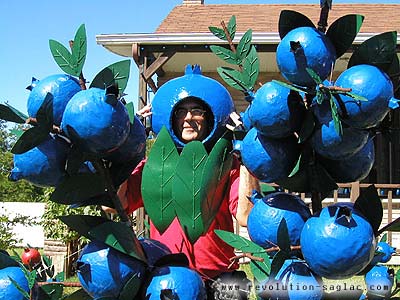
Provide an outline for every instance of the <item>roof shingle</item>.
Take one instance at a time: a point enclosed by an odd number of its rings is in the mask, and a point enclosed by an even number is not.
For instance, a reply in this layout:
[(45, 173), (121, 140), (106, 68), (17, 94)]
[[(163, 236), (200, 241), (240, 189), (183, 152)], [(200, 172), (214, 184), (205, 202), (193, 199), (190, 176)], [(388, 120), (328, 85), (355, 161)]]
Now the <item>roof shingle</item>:
[[(155, 33), (196, 33), (209, 32), (208, 26), (212, 26), (221, 27), (221, 21), (228, 22), (232, 15), (236, 15), (237, 32), (244, 32), (251, 28), (255, 32), (278, 32), (278, 23), (281, 10), (293, 10), (301, 13), (307, 16), (316, 25), (319, 19), (321, 9), (319, 5), (307, 4), (228, 4), (224, 5), (210, 4), (204, 4), (202, 5), (179, 5), (175, 7), (163, 21), (157, 29)], [(329, 13), (328, 26), (340, 17), (349, 14), (359, 14), (365, 17), (363, 24), (360, 31), (366, 33), (381, 33), (389, 31), (400, 31), (400, 4), (334, 4)]]

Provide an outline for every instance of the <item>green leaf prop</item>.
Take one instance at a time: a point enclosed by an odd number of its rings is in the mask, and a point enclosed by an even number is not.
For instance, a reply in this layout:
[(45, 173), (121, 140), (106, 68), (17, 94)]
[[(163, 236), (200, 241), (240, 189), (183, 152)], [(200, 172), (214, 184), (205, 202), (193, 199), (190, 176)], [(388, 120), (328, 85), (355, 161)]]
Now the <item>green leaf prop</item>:
[(282, 267), (285, 261), (285, 260), (290, 258), (289, 253), (285, 251), (278, 251), (273, 258), (271, 265), (270, 279), (271, 278), (275, 278), (279, 271)]
[(97, 240), (101, 241), (111, 247), (119, 251), (144, 262), (147, 261), (144, 253), (140, 243), (137, 238), (132, 228), (125, 223), (109, 221), (99, 225), (89, 230), (88, 234)]
[(57, 300), (62, 299), (63, 292), (64, 286), (60, 283), (49, 283), (44, 285), (40, 286), (39, 291), (39, 298), (37, 299), (44, 300)]
[(49, 44), (50, 50), (57, 64), (64, 72), (73, 76), (80, 76), (86, 57), (87, 48), (86, 31), (83, 23), (78, 29), (75, 35), (72, 48), (72, 53), (64, 46), (60, 43), (54, 40), (49, 40)]
[(329, 27), (326, 33), (326, 35), (335, 47), (336, 53), (336, 58), (340, 57), (349, 49), (358, 33), (362, 25), (364, 18), (362, 15), (353, 14), (349, 14), (341, 17), (333, 22)]
[(232, 247), (235, 248), (244, 253), (250, 253), (254, 256), (262, 258), (263, 259), (262, 263), (261, 261), (251, 260), (250, 265), (253, 274), (258, 281), (262, 281), (267, 278), (271, 270), (271, 265), (270, 260), (268, 254), (262, 247), (247, 239), (237, 234), (228, 231), (215, 229), (214, 231), (217, 235), (220, 238), (226, 243)]
[(306, 68), (307, 73), (309, 74), (311, 78), (315, 81), (316, 84), (321, 84), (323, 83), (321, 79), (317, 73), (312, 69), (310, 68)]
[(138, 274), (140, 277), (140, 274), (134, 273), (131, 277), (126, 283), (123, 288), (118, 298), (118, 300), (132, 300), (138, 292), (140, 288), (142, 280), (138, 280)]
[(11, 122), (22, 124), (24, 124), (26, 120), (28, 117), (7, 103), (3, 104), (0, 104), (0, 119)]
[(231, 142), (221, 137), (215, 145), (209, 154), (205, 163), (202, 176), (201, 191), (202, 195), (201, 208), (202, 217), (204, 225), (204, 232), (206, 232), (214, 219), (218, 211), (223, 200), (221, 195), (225, 195), (228, 187), (230, 171), (231, 169), (233, 157), (230, 155), (229, 150), (231, 147)]
[(247, 92), (247, 87), (245, 81), (243, 80), (242, 73), (240, 73), (240, 71), (230, 68), (226, 67), (218, 67), (217, 70), (218, 73), (225, 82), (232, 87), (243, 92)]
[(136, 237), (132, 229), (126, 224), (118, 222), (118, 223), (102, 217), (85, 215), (71, 215), (67, 216), (60, 216), (59, 219), (72, 229), (76, 231), (81, 235), (91, 240), (98, 240), (119, 251), (142, 261), (146, 262), (144, 254), (139, 242)]
[(44, 142), (48, 137), (49, 135), (47, 130), (43, 130), (43, 128), (41, 127), (32, 127), (23, 133), (14, 145), (11, 151), (14, 154), (21, 154), (26, 152), (30, 150)]
[(126, 87), (129, 78), (130, 68), (130, 60), (124, 60), (112, 64), (108, 66), (102, 70), (96, 75), (91, 84), (89, 88), (94, 87), (105, 89), (109, 86), (113, 85), (117, 86), (119, 90), (119, 93), (121, 96)]
[(24, 130), (16, 129), (11, 129), (10, 132), (12, 134), (18, 139), (21, 137), (24, 132)]
[(202, 217), (201, 207), (202, 195), (202, 188), (201, 183), (204, 167), (208, 156), (203, 144), (199, 141), (193, 141), (186, 144), (181, 153), (177, 164), (175, 173), (172, 179), (172, 183), (173, 187), (172, 192), (172, 196), (174, 203), (176, 214), (185, 233), (191, 243), (194, 243), (203, 233), (205, 229)]
[(300, 92), (298, 93), (306, 92), (307, 90), (307, 89), (299, 87), (293, 86), (295, 85), (290, 84), (280, 81), (273, 79), (272, 82), (274, 82), (282, 86), (292, 90), (295, 91)]
[(23, 295), (24, 299), (30, 299), (30, 295), (25, 291), (25, 289), (20, 286), (19, 283), (12, 278), (10, 277), (8, 277), (9, 279), (18, 291)]
[(334, 127), (336, 132), (339, 136), (342, 136), (343, 134), (343, 130), (340, 118), (337, 107), (336, 103), (333, 98), (331, 94), (330, 97), (330, 102), (332, 118), (334, 123)]
[(61, 68), (61, 70), (68, 74), (75, 76), (79, 76), (79, 74), (76, 74), (75, 66), (73, 60), (72, 55), (67, 48), (57, 41), (50, 39), (49, 42), (49, 47), (54, 59), (59, 67)]
[(260, 253), (265, 253), (265, 249), (253, 242), (237, 234), (228, 231), (216, 229), (214, 231), (217, 235), (220, 238), (226, 243), (232, 247), (235, 248), (244, 253), (249, 253), (253, 254)]
[(290, 240), (287, 225), (286, 220), (283, 218), (280, 223), (278, 227), (277, 242), (278, 245), (280, 249), (280, 251), (284, 251), (285, 252), (290, 253)]
[(282, 10), (280, 14), (278, 28), (279, 26), (279, 33), (281, 40), (285, 37), (287, 33), (296, 28), (301, 27), (311, 27), (315, 28), (314, 24), (313, 23), (309, 18), (302, 14), (296, 11), (288, 10)]
[(237, 60), (240, 64), (243, 60), (247, 55), (251, 48), (252, 34), (252, 30), (250, 29), (242, 36), (241, 40), (240, 40), (236, 50), (236, 51)]
[(383, 207), (377, 191), (374, 185), (369, 185), (366, 189), (362, 189), (359, 196), (355, 202), (354, 207), (362, 213), (367, 219), (371, 225), (375, 235), (377, 236), (377, 233), (383, 218)]
[(227, 28), (228, 32), (230, 36), (230, 39), (233, 40), (235, 36), (236, 30), (236, 17), (233, 15), (232, 15), (228, 23)]
[(86, 57), (87, 49), (87, 42), (85, 26), (83, 23), (78, 29), (75, 35), (72, 50), (72, 59), (74, 66), (75, 72), (75, 76), (79, 76), (81, 74)]
[(354, 52), (351, 57), (348, 64), (348, 68), (356, 65), (363, 64), (369, 64), (374, 65), (380, 69), (385, 72), (389, 69), (393, 61), (394, 56), (396, 52), (397, 36), (397, 31), (392, 31), (390, 32), (386, 32), (372, 37), (363, 42)]
[(71, 294), (67, 295), (63, 300), (89, 300), (93, 299), (92, 297), (87, 294), (85, 290), (81, 288), (75, 291)]
[(386, 231), (396, 232), (400, 232), (400, 217), (390, 223), (380, 229), (379, 228), (378, 234), (380, 234)]
[(37, 118), (37, 126), (29, 129), (22, 134), (15, 144), (11, 150), (12, 154), (21, 154), (26, 152), (39, 145), (47, 139), (49, 133), (53, 126), (53, 96), (51, 93), (47, 93), (44, 100), (37, 113), (36, 120)]
[(261, 253), (257, 253), (253, 254), (253, 255), (262, 259), (263, 259), (263, 261), (251, 260), (250, 263), (250, 269), (253, 275), (258, 282), (262, 282), (268, 278), (271, 271), (271, 264), (269, 256), (267, 252), (263, 252)]
[(314, 115), (311, 110), (307, 110), (305, 116), (303, 123), (299, 132), (298, 144), (299, 143), (303, 143), (309, 138), (310, 138), (313, 132), (315, 127), (315, 122)]
[(18, 267), (20, 266), (18, 262), (10, 257), (10, 256), (1, 252), (0, 253), (0, 269), (6, 268), (9, 267)]
[(156, 228), (162, 233), (166, 230), (176, 216), (172, 195), (172, 190), (173, 178), (179, 156), (176, 147), (169, 134), (166, 128), (162, 127), (155, 142), (152, 147), (143, 171), (142, 178), (142, 195), (146, 211)]
[(248, 56), (245, 57), (243, 64), (243, 73), (242, 77), (248, 90), (253, 90), (253, 88), (257, 80), (259, 73), (259, 61), (256, 50), (254, 46), (252, 46)]
[(105, 192), (105, 180), (102, 175), (97, 174), (85, 173), (66, 177), (56, 188), (50, 197), (51, 201), (61, 204), (71, 204), (80, 203), (92, 197), (106, 193)]
[(385, 233), (381, 238), (379, 241), (380, 242), (387, 242), (387, 233)]
[(133, 124), (134, 122), (134, 116), (135, 114), (134, 110), (134, 106), (133, 102), (130, 102), (125, 105), (125, 106), (127, 110), (129, 117), (130, 123)]
[(211, 51), (221, 59), (226, 62), (232, 64), (236, 64), (234, 65), (240, 64), (241, 61), (238, 60), (236, 54), (237, 53), (235, 53), (229, 49), (225, 48), (221, 46), (213, 45), (211, 45), (210, 48)]
[(208, 28), (211, 33), (218, 38), (222, 40), (227, 40), (227, 38), (224, 30), (220, 28), (212, 26), (209, 26)]

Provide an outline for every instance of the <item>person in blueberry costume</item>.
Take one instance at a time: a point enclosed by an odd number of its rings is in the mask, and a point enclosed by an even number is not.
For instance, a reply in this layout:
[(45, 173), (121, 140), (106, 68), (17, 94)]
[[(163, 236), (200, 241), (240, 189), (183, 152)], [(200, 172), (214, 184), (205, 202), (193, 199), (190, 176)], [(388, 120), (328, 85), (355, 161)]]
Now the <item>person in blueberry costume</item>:
[[(150, 237), (163, 243), (174, 253), (182, 252), (186, 254), (191, 268), (197, 271), (204, 279), (207, 290), (207, 299), (219, 299), (224, 289), (221, 285), (240, 285), (240, 291), (234, 291), (237, 295), (225, 295), (233, 299), (247, 299), (249, 281), (244, 272), (238, 270), (238, 264), (232, 264), (230, 258), (235, 256), (233, 248), (228, 245), (217, 236), (214, 230), (218, 229), (233, 232), (233, 216), (241, 226), (247, 226), (247, 217), (252, 206), (248, 198), (254, 189), (260, 190), (258, 180), (254, 178), (232, 153), (232, 132), (228, 130), (230, 118), (237, 120), (237, 115), (234, 111), (234, 104), (228, 91), (217, 81), (201, 74), (200, 67), (188, 65), (183, 76), (171, 80), (162, 85), (155, 95), (151, 105), (140, 111), (143, 117), (152, 114), (152, 128), (159, 138), (161, 130), (166, 129), (176, 148), (177, 153), (182, 156), (189, 146), (198, 149), (200, 140), (206, 154), (210, 154), (219, 139), (223, 137), (229, 141), (229, 146), (224, 153), (228, 153), (223, 163), (229, 165), (225, 176), (218, 177), (217, 183), (214, 187), (214, 200), (218, 204), (213, 214), (203, 209), (199, 211), (200, 217), (204, 219), (205, 227), (204, 231), (200, 234), (193, 233), (179, 213), (178, 209), (185, 211), (185, 204), (179, 202), (179, 197), (173, 196), (177, 213), (176, 217), (172, 218), (169, 223), (157, 227), (155, 221), (163, 219), (158, 214), (162, 213), (160, 209), (151, 210), (155, 198), (154, 193), (154, 182), (145, 182), (146, 167), (150, 164), (152, 153), (136, 167), (126, 182), (121, 185), (118, 194), (126, 211), (131, 213), (140, 207), (145, 207), (151, 221), (150, 232)], [(201, 181), (194, 177), (186, 182), (198, 182), (198, 192), (202, 189), (210, 189), (210, 184), (203, 184), (209, 176), (213, 176), (212, 168), (205, 167)], [(182, 187), (172, 183), (172, 195), (181, 195)], [(182, 160), (180, 156), (174, 176), (180, 176), (181, 170), (185, 169), (182, 165)], [(158, 166), (153, 166), (153, 169), (159, 168), (164, 175), (167, 171)], [(203, 195), (209, 198), (210, 193), (206, 191)], [(154, 196), (146, 199), (145, 194)]]

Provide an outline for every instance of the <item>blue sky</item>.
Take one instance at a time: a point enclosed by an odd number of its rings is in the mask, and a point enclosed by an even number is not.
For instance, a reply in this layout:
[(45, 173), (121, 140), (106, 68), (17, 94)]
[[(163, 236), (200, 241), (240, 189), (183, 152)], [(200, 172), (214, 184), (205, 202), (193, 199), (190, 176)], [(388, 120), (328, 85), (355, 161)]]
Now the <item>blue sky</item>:
[[(49, 39), (54, 39), (67, 46), (69, 40), (73, 38), (77, 29), (81, 24), (85, 24), (88, 42), (87, 56), (83, 71), (86, 78), (90, 80), (104, 67), (125, 58), (116, 55), (96, 44), (95, 38), (96, 34), (115, 33), (149, 33), (153, 32), (174, 6), (181, 4), (183, 0), (151, 0), (143, 1), (135, 0), (117, 1), (94, 0), (90, 1), (74, 0), (63, 1), (53, 0), (23, 1), (13, 0), (0, 0), (0, 30), (1, 44), (0, 48), (1, 86), (0, 103), (8, 102), (22, 112), (26, 113), (26, 107), (29, 91), (25, 89), (30, 83), (33, 76), (39, 79), (62, 72), (54, 61), (50, 52), (48, 44)], [(262, 1), (250, 0), (205, 0), (205, 4), (276, 3), (319, 3), (319, 1), (301, 1), (287, 0), (277, 1), (266, 0)], [(137, 103), (137, 80), (138, 76), (136, 65), (132, 63), (130, 78), (126, 92), (126, 100)], [(400, 0), (377, 0), (373, 1), (349, 0), (333, 0), (333, 6), (337, 3), (400, 3)]]

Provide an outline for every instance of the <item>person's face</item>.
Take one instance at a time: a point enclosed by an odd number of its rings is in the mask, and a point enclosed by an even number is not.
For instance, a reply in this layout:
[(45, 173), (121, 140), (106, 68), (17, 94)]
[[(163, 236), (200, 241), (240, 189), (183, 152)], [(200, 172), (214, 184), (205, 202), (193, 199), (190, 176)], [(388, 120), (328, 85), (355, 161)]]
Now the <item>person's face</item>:
[(207, 132), (207, 121), (205, 116), (206, 112), (203, 106), (195, 100), (190, 100), (180, 104), (175, 109), (173, 117), (173, 125), (177, 136), (182, 142), (187, 143), (191, 141), (198, 140), (200, 141), (206, 138)]

